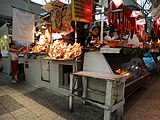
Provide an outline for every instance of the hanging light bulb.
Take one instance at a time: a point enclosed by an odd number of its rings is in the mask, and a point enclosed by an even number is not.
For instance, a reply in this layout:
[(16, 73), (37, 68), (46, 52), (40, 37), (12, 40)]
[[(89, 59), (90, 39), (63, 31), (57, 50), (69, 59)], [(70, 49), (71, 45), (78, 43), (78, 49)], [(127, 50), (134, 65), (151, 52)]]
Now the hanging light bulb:
[(7, 35), (4, 35), (4, 39), (7, 39), (8, 38)]

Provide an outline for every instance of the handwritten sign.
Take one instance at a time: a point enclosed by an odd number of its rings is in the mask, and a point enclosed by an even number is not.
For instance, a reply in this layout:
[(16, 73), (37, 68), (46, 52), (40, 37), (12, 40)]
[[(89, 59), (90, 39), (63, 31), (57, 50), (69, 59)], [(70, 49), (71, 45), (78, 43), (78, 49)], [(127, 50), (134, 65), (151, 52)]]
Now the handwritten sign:
[(78, 21), (82, 22), (91, 23), (92, 21), (92, 0), (72, 0), (72, 20), (74, 21)]

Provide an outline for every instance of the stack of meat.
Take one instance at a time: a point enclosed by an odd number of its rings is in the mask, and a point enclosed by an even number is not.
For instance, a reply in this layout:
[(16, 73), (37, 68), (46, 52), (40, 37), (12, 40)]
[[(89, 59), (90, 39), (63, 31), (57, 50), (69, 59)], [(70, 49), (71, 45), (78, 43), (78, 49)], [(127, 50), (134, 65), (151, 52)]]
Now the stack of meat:
[(119, 69), (115, 71), (117, 72), (116, 73), (122, 76), (125, 76), (128, 80), (128, 78), (132, 77), (132, 74), (126, 70), (124, 69)]
[(112, 48), (119, 47), (117, 48), (122, 47), (126, 47), (127, 45), (127, 41), (125, 40), (111, 40), (109, 46)]
[(51, 39), (50, 34), (47, 28), (44, 32), (43, 30), (43, 32), (40, 36), (40, 39), (39, 40), (33, 48), (32, 50), (34, 51), (31, 51), (35, 53), (40, 52), (47, 52), (48, 51), (48, 47), (50, 43), (50, 37)]
[(75, 43), (73, 45), (69, 44), (68, 43), (61, 40), (56, 40), (50, 47), (50, 49), (48, 55), (49, 55), (48, 59), (52, 59), (65, 60), (72, 60), (81, 54), (82, 50), (80, 49), (83, 48), (79, 45), (81, 44)]

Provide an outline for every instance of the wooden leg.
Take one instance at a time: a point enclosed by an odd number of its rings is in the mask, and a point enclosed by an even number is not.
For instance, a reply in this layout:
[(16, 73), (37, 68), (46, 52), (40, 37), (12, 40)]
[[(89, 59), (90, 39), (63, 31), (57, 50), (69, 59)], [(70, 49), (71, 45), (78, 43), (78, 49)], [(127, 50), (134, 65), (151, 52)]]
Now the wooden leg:
[(73, 73), (77, 71), (77, 65), (73, 65), (73, 70), (72, 68), (73, 72)]
[[(82, 94), (83, 98), (86, 98), (87, 92), (87, 77), (84, 77), (82, 78), (83, 82), (83, 96)], [(86, 103), (84, 99), (83, 102), (84, 106)]]
[(73, 111), (73, 98), (74, 100), (72, 93), (73, 95), (73, 82), (75, 78), (75, 77), (74, 75), (72, 79), (70, 79), (70, 87), (69, 91), (70, 89), (69, 93), (70, 91), (69, 96), (69, 110), (72, 111)]
[(104, 120), (111, 120), (111, 112), (108, 110), (104, 110)]
[[(118, 89), (118, 101), (125, 99), (124, 98), (124, 94), (125, 90), (124, 92), (125, 88), (125, 83), (120, 84), (118, 87), (117, 85)], [(117, 110), (117, 120), (123, 120), (123, 106), (124, 105), (120, 106)]]
[(106, 90), (105, 101), (105, 105), (104, 116), (104, 120), (111, 120), (111, 113), (110, 106), (113, 106), (111, 105), (112, 101), (112, 82), (108, 81), (106, 81)]

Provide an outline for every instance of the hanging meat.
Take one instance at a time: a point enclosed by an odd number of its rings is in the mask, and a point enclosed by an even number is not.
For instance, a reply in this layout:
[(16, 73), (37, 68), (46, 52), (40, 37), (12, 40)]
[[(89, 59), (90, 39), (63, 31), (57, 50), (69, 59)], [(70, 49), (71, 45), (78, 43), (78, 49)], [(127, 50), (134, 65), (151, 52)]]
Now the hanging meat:
[(33, 48), (32, 50), (34, 51), (31, 51), (35, 53), (40, 52), (47, 52), (48, 51), (48, 47), (50, 43), (50, 38), (51, 40), (50, 34), (48, 29), (45, 30), (45, 32), (44, 30), (40, 36), (40, 39), (39, 40)]

